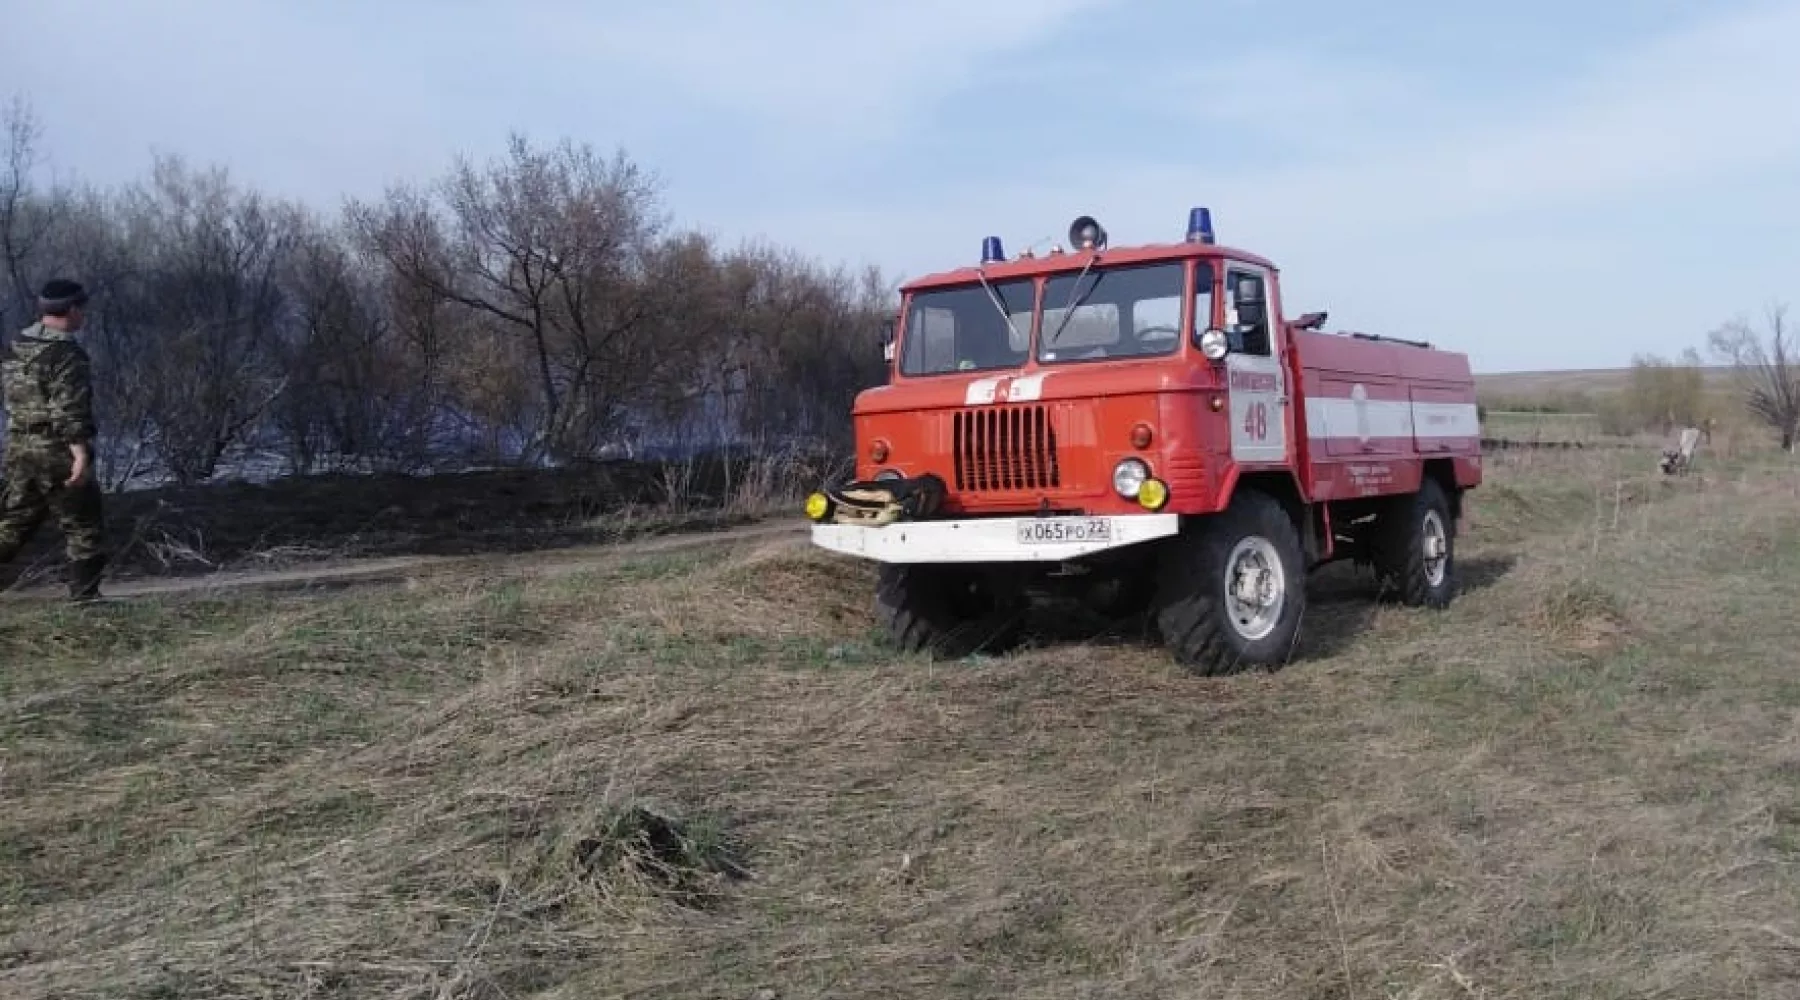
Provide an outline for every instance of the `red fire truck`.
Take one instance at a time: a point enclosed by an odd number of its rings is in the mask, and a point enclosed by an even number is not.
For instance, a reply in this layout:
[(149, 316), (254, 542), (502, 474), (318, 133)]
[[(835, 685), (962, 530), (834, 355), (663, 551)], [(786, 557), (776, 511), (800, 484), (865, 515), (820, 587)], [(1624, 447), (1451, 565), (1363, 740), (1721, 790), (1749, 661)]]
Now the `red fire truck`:
[(1097, 221), (1084, 215), (1070, 226), (1068, 247), (1007, 258), (997, 236), (983, 239), (981, 263), (904, 284), (898, 318), (883, 338), (890, 378), (859, 396), (852, 411), (858, 455), (850, 481), (829, 484), (806, 501), (815, 545), (880, 563), (876, 607), (891, 637), (907, 650), (953, 655), (1004, 647), (1018, 637), (1028, 601), (1047, 592), (1076, 595), (1107, 614), (1147, 614), (1177, 663), (1206, 675), (1284, 662), (1297, 648), (1308, 572), (1335, 559), (1356, 559), (1412, 606), (1443, 607), (1456, 593), (1455, 543), (1465, 492), (1481, 483), (1480, 432), (1474, 384), (1466, 356), (1423, 343), (1359, 333), (1323, 333), (1324, 312), (1284, 320), (1279, 271), (1261, 256), (1217, 244), (1208, 209), (1195, 208), (1181, 243), (1112, 248)]

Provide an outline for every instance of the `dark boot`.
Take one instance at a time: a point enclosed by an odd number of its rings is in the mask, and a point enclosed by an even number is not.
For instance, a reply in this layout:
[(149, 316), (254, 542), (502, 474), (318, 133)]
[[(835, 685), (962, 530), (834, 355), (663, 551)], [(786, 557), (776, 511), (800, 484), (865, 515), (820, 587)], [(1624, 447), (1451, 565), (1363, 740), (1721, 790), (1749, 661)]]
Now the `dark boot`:
[(86, 602), (101, 599), (100, 584), (107, 560), (105, 555), (86, 558), (71, 564), (68, 583), (70, 600), (76, 602)]

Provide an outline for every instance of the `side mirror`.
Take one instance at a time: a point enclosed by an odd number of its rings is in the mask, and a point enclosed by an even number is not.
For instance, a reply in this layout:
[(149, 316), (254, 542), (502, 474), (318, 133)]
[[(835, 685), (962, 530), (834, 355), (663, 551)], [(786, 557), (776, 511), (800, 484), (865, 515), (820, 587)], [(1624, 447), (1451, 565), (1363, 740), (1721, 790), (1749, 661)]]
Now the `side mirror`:
[(1259, 275), (1236, 274), (1234, 286), (1236, 322), (1239, 327), (1255, 328), (1264, 325), (1268, 320), (1264, 281)]
[(887, 362), (893, 362), (895, 355), (895, 344), (896, 322), (892, 317), (883, 321), (880, 330), (880, 340), (883, 358)]

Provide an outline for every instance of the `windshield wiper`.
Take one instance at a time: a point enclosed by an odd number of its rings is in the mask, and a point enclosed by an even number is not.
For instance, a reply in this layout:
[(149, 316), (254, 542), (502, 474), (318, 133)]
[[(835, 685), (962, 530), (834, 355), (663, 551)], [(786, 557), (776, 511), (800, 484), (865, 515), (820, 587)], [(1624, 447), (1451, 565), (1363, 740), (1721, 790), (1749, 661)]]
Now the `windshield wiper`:
[[(1072, 319), (1073, 315), (1073, 310), (1078, 304), (1077, 295), (1080, 291), (1082, 281), (1086, 276), (1094, 261), (1098, 258), (1099, 254), (1094, 252), (1088, 259), (1078, 276), (1070, 296), (1070, 300), (1064, 307), (1064, 315), (1056, 330), (1044, 344), (1045, 348), (1053, 347), (1063, 331)], [(1097, 287), (1097, 279), (1093, 287)], [(1086, 296), (1081, 296), (1083, 302)], [(1090, 295), (1093, 288), (1089, 288)]]
[(977, 269), (977, 276), (993, 304), (1006, 323), (1014, 340), (1019, 339), (1019, 333), (1011, 315), (1006, 309), (1003, 302), (987, 279), (984, 269)]

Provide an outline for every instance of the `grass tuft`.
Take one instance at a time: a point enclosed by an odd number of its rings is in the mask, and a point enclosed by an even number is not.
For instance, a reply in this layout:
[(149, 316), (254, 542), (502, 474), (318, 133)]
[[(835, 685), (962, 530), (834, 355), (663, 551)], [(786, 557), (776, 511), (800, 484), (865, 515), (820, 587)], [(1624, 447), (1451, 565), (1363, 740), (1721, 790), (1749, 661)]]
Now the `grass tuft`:
[(683, 820), (640, 802), (604, 810), (596, 832), (574, 843), (574, 862), (606, 895), (635, 894), (669, 900), (683, 907), (702, 909), (719, 900), (719, 886), (726, 880), (746, 878), (750, 874), (741, 861), (742, 849), (728, 834), (721, 820), (706, 816)]
[(1589, 655), (1615, 651), (1623, 645), (1629, 636), (1629, 620), (1620, 598), (1609, 588), (1591, 579), (1576, 577), (1554, 583), (1544, 590), (1538, 599), (1532, 624), (1549, 641), (1573, 651)]

